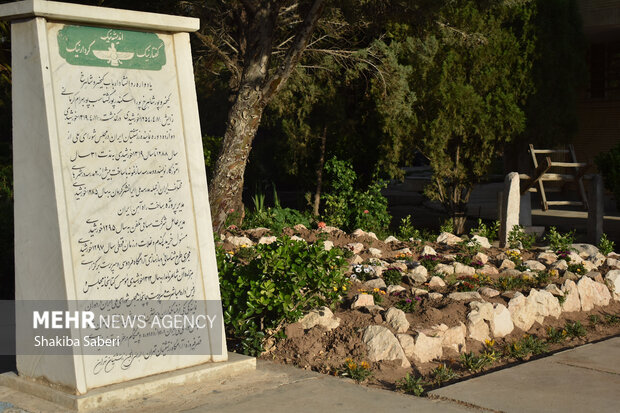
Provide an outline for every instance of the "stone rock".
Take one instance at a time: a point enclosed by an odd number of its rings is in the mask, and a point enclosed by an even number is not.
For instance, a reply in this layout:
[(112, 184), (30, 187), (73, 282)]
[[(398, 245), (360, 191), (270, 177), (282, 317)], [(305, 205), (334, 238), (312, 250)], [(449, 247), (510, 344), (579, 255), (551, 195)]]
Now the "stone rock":
[(428, 290), (417, 288), (412, 288), (412, 294), (415, 296), (424, 296), (429, 294)]
[(270, 244), (277, 241), (277, 237), (275, 236), (263, 236), (258, 240), (258, 244)]
[(564, 260), (563, 259), (555, 262), (551, 265), (551, 269), (555, 269), (559, 271), (565, 271), (568, 267), (568, 263)]
[(410, 368), (411, 366), (398, 340), (390, 330), (385, 327), (377, 325), (367, 326), (364, 332), (362, 339), (366, 346), (367, 350), (367, 355), (370, 361), (397, 360), (401, 360), (401, 367)]
[(394, 251), (394, 254), (399, 255), (411, 255), (411, 250), (408, 248), (405, 248), (401, 249)]
[(263, 227), (255, 227), (257, 228), (247, 229), (245, 232), (252, 237), (257, 239), (262, 237), (266, 234), (271, 232), (271, 230), (267, 228)]
[(504, 259), (501, 263), (499, 269), (501, 270), (510, 269), (514, 269), (516, 265), (515, 264), (514, 262), (508, 259)]
[(528, 305), (527, 298), (521, 293), (517, 292), (507, 305), (514, 325), (524, 331), (528, 331), (536, 320), (536, 309)]
[(546, 270), (546, 266), (538, 261), (534, 260), (528, 260), (524, 262), (524, 265), (531, 269), (531, 270), (538, 271), (542, 271)]
[(350, 262), (353, 266), (354, 265), (362, 264), (364, 260), (358, 255), (356, 254), (351, 258)]
[[(294, 235), (289, 238), (293, 241), (302, 242), (307, 242), (303, 238), (296, 235)], [(301, 224), (300, 224), (298, 225), (303, 225)]]
[(581, 277), (578, 275), (574, 273), (569, 271), (565, 271), (564, 276), (567, 280), (568, 279), (575, 281), (578, 281)]
[(361, 229), (355, 229), (351, 234), (352, 236), (357, 237), (366, 236), (367, 234), (366, 232)]
[(421, 255), (430, 255), (434, 256), (437, 255), (436, 251), (431, 247), (427, 245), (425, 245), (422, 250), (421, 253)]
[(436, 288), (441, 287), (445, 287), (446, 285), (444, 281), (440, 277), (434, 276), (430, 279), (429, 283), (429, 287)]
[(550, 265), (556, 262), (557, 260), (557, 256), (555, 253), (548, 251), (544, 252), (542, 252), (537, 256), (537, 260), (546, 265)]
[(385, 243), (399, 242), (399, 240), (395, 237), (391, 235), (384, 240), (384, 244)]
[(236, 247), (241, 247), (243, 246), (248, 247), (254, 245), (254, 243), (248, 238), (244, 236), (231, 236), (226, 238), (226, 242), (227, 241)]
[(483, 237), (478, 235), (474, 235), (473, 237), (472, 235), (472, 240), (476, 240), (481, 246), (483, 248), (487, 248), (485, 249), (491, 248), (491, 245), (486, 237)]
[(583, 276), (578, 282), (577, 286), (579, 293), (579, 299), (580, 297), (582, 311), (589, 311), (596, 306), (604, 306), (608, 305), (611, 299), (611, 294), (605, 285), (594, 281), (588, 277)]
[(443, 333), (442, 342), (442, 347), (452, 349), (460, 353), (466, 352), (466, 339), (467, 329), (465, 325), (461, 321), (460, 324), (457, 326), (449, 328)]
[(499, 273), (498, 269), (494, 267), (495, 266), (489, 264), (485, 264), (483, 267), (478, 270), (478, 271), (480, 274), (489, 275), (494, 275), (499, 274)]
[(378, 238), (376, 234), (374, 232), (368, 231), (366, 235), (371, 238), (377, 240), (378, 240)]
[(383, 321), (383, 319), (380, 313), (384, 312), (386, 310), (382, 307), (377, 305), (370, 305), (368, 306), (362, 307), (359, 309), (363, 312), (366, 312), (372, 315), (375, 315), (374, 320), (375, 322), (379, 323)]
[(454, 292), (450, 294), (449, 293), (448, 298), (449, 298), (456, 301), (467, 301), (465, 302), (476, 300), (482, 300), (482, 298), (478, 292)]
[(590, 272), (593, 271), (597, 270), (598, 268), (593, 262), (586, 260), (585, 259), (582, 263), (586, 271)]
[(405, 275), (411, 284), (419, 283), (421, 284), (426, 282), (427, 281), (427, 277), (419, 274), (413, 273), (409, 273)]
[(370, 289), (378, 288), (379, 289), (384, 289), (387, 287), (385, 281), (381, 278), (377, 278), (365, 282), (363, 285), (365, 288)]
[(476, 272), (475, 268), (463, 264), (458, 262), (454, 262), (456, 263), (453, 263), (454, 269), (454, 273), (457, 274), (469, 275), (473, 276)]
[(399, 333), (404, 333), (410, 328), (410, 324), (407, 320), (405, 313), (401, 310), (392, 306), (384, 315), (386, 323), (395, 330)]
[(516, 291), (508, 290), (510, 291), (505, 291), (500, 294), (501, 296), (502, 297), (508, 300), (510, 300), (515, 297), (515, 296), (517, 293)]
[(559, 303), (559, 300), (548, 291), (532, 289), (527, 300), (529, 306), (534, 308), (536, 312), (536, 321), (543, 325), (544, 317), (550, 316), (557, 319), (561, 314), (562, 310)]
[(602, 283), (604, 283), (604, 280), (601, 273), (597, 271), (591, 271), (584, 275), (592, 279), (597, 282)]
[(346, 245), (347, 248), (351, 250), (354, 254), (358, 254), (364, 249), (364, 245), (361, 243), (350, 243)]
[(489, 328), (487, 324), (479, 313), (475, 311), (471, 311), (467, 316), (468, 322), (467, 326), (469, 333), (468, 337), (481, 342), (485, 341), (490, 339), (490, 333)]
[(331, 241), (327, 240), (323, 242), (323, 244), (325, 251), (329, 251), (334, 247), (334, 243)]
[(561, 289), (555, 284), (550, 284), (546, 286), (545, 290), (549, 292), (553, 295), (557, 297), (559, 296), (563, 296), (564, 295)]
[(576, 251), (581, 257), (586, 258), (596, 254), (599, 253), (599, 249), (596, 246), (589, 244), (576, 243), (571, 245), (572, 249), (576, 250)]
[(343, 233), (343, 231), (336, 227), (332, 226), (325, 226), (325, 227), (318, 229), (321, 231), (319, 232), (324, 232), (332, 234)]
[(473, 261), (478, 261), (484, 265), (485, 264), (487, 264), (488, 260), (489, 259), (487, 255), (481, 252), (479, 252), (473, 256)]
[(522, 275), (521, 271), (519, 271), (515, 269), (506, 269), (500, 273), (500, 276), (505, 277), (519, 277)]
[(310, 329), (318, 325), (323, 327), (328, 330), (332, 330), (336, 328), (340, 325), (340, 318), (335, 317), (331, 310), (327, 307), (324, 306), (317, 309), (311, 311), (306, 315), (299, 321), (302, 326), (306, 330)]
[(383, 253), (380, 249), (374, 248), (369, 248), (368, 250), (371, 255), (371, 256), (376, 257), (381, 257)]
[(488, 302), (478, 301), (469, 302), (469, 306), (472, 312), (476, 312), (486, 321), (490, 320), (493, 316), (493, 304)]
[(421, 363), (429, 362), (435, 359), (439, 359), (443, 356), (442, 341), (442, 337), (430, 337), (425, 334), (420, 332), (415, 339), (413, 349), (413, 359)]
[(296, 231), (303, 231), (307, 230), (306, 226), (305, 226), (302, 224), (298, 224), (293, 227)]
[(391, 295), (391, 294), (395, 294), (406, 291), (406, 288), (405, 288), (400, 285), (391, 285), (387, 287), (387, 293)]
[(446, 275), (449, 275), (454, 274), (454, 266), (440, 263), (435, 267), (435, 271), (438, 273), (442, 273)]
[(561, 290), (565, 298), (563, 304), (561, 305), (564, 312), (568, 312), (581, 311), (581, 303), (579, 295), (578, 287), (574, 281), (569, 279), (565, 281), (561, 288)]
[(605, 263), (606, 259), (606, 257), (600, 253), (596, 253), (598, 254), (589, 257), (588, 260), (588, 261), (593, 263), (596, 267), (600, 267), (601, 266)]
[(433, 292), (429, 293), (429, 299), (434, 300), (439, 300), (443, 299), (443, 294), (436, 292)]
[(620, 270), (611, 270), (606, 274), (605, 279), (610, 288), (612, 292), (613, 299), (616, 301), (620, 301)]
[(374, 304), (374, 299), (373, 295), (369, 294), (359, 294), (354, 301), (351, 306), (351, 309), (354, 309), (362, 307), (373, 306)]
[(607, 266), (614, 268), (620, 268), (620, 260), (613, 258), (607, 258), (605, 262)]
[(436, 242), (446, 244), (451, 246), (456, 245), (461, 242), (463, 242), (461, 238), (457, 236), (447, 232), (442, 232), (437, 238)]
[(494, 337), (502, 338), (511, 333), (514, 329), (514, 324), (512, 321), (511, 314), (508, 309), (502, 304), (496, 303), (493, 307), (493, 317), (489, 320), (489, 324), (491, 333)]
[(423, 277), (425, 283), (428, 278), (428, 271), (425, 267), (421, 265), (418, 265), (412, 269), (410, 273), (410, 274), (422, 277)]
[(569, 255), (571, 265), (572, 264), (578, 264), (583, 263), (584, 260), (582, 259), (580, 255), (579, 255), (573, 251), (571, 251)]
[(389, 267), (398, 269), (402, 272), (404, 272), (408, 271), (408, 268), (406, 263), (400, 262), (396, 262), (392, 264), (389, 264)]
[(504, 185), (500, 215), (501, 217), (501, 222), (499, 236), (500, 246), (505, 246), (508, 242), (508, 235), (515, 225), (519, 225), (519, 218), (521, 197), (519, 189), (520, 183), (519, 173), (515, 172), (509, 172), (504, 179)]
[(496, 290), (489, 287), (482, 287), (479, 291), (480, 294), (487, 297), (491, 298), (500, 295), (500, 292)]
[(408, 359), (414, 359), (415, 343), (413, 336), (406, 334), (397, 334), (397, 338), (402, 348), (405, 355)]

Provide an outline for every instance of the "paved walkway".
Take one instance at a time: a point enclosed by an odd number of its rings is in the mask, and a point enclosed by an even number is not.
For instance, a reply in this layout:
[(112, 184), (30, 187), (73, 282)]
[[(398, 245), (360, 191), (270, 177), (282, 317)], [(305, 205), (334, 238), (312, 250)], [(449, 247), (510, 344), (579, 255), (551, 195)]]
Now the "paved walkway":
[[(172, 390), (125, 404), (114, 409), (101, 410), (97, 412), (135, 412), (139, 413), (172, 412), (301, 412), (331, 411), (336, 412), (388, 411), (393, 412), (444, 412), (449, 413), (498, 411), (505, 412), (619, 412), (620, 406), (620, 337), (592, 344), (462, 382), (434, 391), (429, 398), (418, 398), (388, 391), (360, 386), (351, 381), (260, 361), (255, 372)], [(53, 404), (0, 386), (0, 413), (14, 406), (28, 412), (58, 412), (64, 410)], [(9, 412), (21, 412), (18, 408)]]

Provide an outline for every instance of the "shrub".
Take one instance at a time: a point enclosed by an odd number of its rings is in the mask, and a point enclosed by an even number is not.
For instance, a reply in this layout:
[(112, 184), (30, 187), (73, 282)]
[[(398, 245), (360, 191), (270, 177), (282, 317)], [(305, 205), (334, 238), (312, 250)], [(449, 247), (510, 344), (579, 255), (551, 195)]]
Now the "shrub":
[(398, 232), (399, 237), (403, 240), (408, 240), (412, 238), (415, 239), (421, 239), (421, 234), (419, 230), (415, 229), (412, 223), (411, 215), (407, 215), (407, 216), (401, 219), (401, 221)]
[(575, 240), (575, 230), (572, 230), (565, 234), (559, 233), (554, 226), (551, 226), (546, 234), (545, 239), (549, 244), (550, 248), (556, 253), (561, 252), (566, 252), (572, 250), (572, 245)]
[(263, 342), (266, 336), (282, 336), (281, 329), (285, 322), (296, 322), (304, 312), (322, 305), (327, 305), (339, 299), (347, 287), (348, 281), (343, 272), (346, 262), (340, 250), (336, 248), (326, 252), (321, 242), (309, 244), (284, 238), (268, 245), (262, 244), (247, 250), (254, 250), (245, 260), (217, 249), (217, 257), (222, 301), (227, 337), (232, 345), (232, 350), (255, 356), (263, 351)]
[(600, 253), (604, 255), (608, 255), (610, 253), (614, 251), (615, 242), (608, 240), (607, 235), (603, 233), (599, 241), (598, 246)]
[(402, 279), (402, 275), (400, 269), (396, 268), (388, 268), (387, 270), (383, 272), (382, 276), (385, 282), (388, 286), (391, 285), (398, 285), (401, 283)]
[(398, 389), (407, 393), (410, 393), (416, 396), (421, 396), (424, 392), (424, 383), (421, 377), (416, 377), (407, 373), (407, 375), (402, 379), (396, 382), (396, 385)]
[(482, 370), (486, 367), (492, 364), (495, 360), (495, 354), (490, 352), (485, 352), (477, 355), (472, 352), (468, 353), (464, 353), (460, 355), (461, 362), (464, 368), (474, 373), (478, 372)]
[(574, 338), (584, 337), (588, 334), (584, 326), (578, 321), (570, 322), (569, 320), (565, 325), (565, 329), (566, 331), (568, 336)]
[(542, 340), (534, 336), (526, 334), (520, 339), (510, 344), (506, 347), (505, 354), (509, 357), (522, 360), (527, 358), (531, 355), (537, 355), (545, 353), (547, 350), (547, 344)]
[(530, 249), (533, 245), (536, 239), (535, 235), (526, 233), (521, 225), (515, 225), (509, 233), (508, 236), (508, 244), (510, 248), (517, 249), (522, 248), (526, 249)]
[(433, 376), (434, 381), (437, 386), (439, 386), (443, 383), (451, 380), (459, 376), (458, 374), (444, 364), (441, 364), (431, 372)]
[(478, 219), (478, 223), (476, 228), (472, 228), (469, 235), (478, 235), (482, 237), (486, 237), (490, 243), (497, 239), (498, 234), (500, 226), (500, 221), (494, 221), (491, 225), (487, 226), (482, 220), (483, 219)]
[(341, 368), (339, 372), (341, 376), (348, 377), (354, 380), (359, 383), (363, 382), (371, 376), (372, 372), (368, 363), (365, 360), (358, 364), (352, 358), (347, 358), (344, 364)]
[(254, 210), (247, 215), (243, 222), (244, 228), (248, 228), (265, 227), (271, 229), (273, 233), (280, 234), (285, 227), (292, 227), (298, 224), (302, 224), (308, 228), (311, 224), (311, 218), (309, 213), (305, 213), (294, 209), (281, 207), (276, 191), (274, 190), (274, 207), (264, 207), (264, 194), (256, 194), (253, 198)]

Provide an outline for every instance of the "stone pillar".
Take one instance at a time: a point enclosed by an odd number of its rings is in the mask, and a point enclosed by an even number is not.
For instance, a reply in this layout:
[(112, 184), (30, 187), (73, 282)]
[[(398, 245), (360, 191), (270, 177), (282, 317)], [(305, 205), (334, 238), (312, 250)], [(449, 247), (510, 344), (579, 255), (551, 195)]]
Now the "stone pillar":
[(603, 181), (601, 175), (596, 174), (590, 181), (588, 196), (589, 209), (588, 214), (587, 237), (589, 242), (596, 245), (603, 233), (604, 208), (603, 191)]
[(502, 218), (500, 228), (500, 246), (505, 247), (507, 243), (509, 233), (515, 225), (519, 225), (520, 195), (520, 189), (519, 174), (516, 172), (511, 172), (506, 176), (504, 186), (501, 214), (500, 214)]
[(521, 194), (520, 201), (519, 224), (525, 227), (532, 226), (531, 200), (531, 192), (527, 191), (525, 194)]

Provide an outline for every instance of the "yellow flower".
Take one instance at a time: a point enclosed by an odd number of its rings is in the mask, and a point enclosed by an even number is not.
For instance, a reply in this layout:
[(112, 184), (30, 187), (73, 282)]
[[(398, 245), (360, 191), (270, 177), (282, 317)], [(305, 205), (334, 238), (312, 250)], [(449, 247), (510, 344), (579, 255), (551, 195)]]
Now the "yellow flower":
[(343, 291), (346, 291), (347, 289), (346, 285), (345, 287), (344, 285), (342, 288)]
[(494, 340), (485, 339), (485, 345), (490, 348), (492, 348), (494, 346), (495, 342)]
[(365, 369), (369, 369), (369, 365), (366, 361), (362, 361), (360, 365), (361, 367), (361, 368)]
[(336, 287), (333, 287), (334, 292), (335, 291), (338, 291), (338, 287), (334, 286)]

